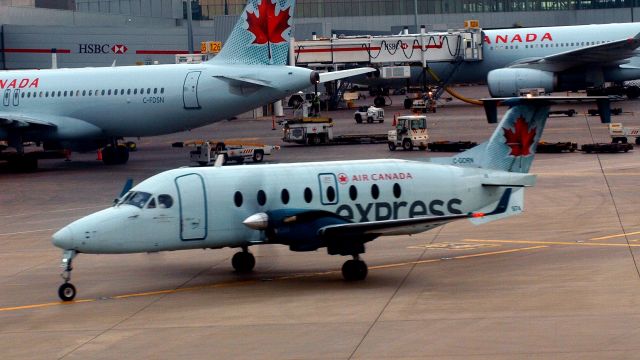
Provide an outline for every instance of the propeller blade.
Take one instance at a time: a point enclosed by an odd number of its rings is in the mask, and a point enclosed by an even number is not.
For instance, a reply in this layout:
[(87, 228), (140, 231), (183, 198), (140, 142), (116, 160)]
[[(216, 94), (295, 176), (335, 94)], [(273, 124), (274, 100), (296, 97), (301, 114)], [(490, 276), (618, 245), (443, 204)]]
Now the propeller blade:
[(120, 198), (126, 194), (133, 186), (133, 180), (132, 178), (128, 178), (125, 183), (123, 188), (119, 196), (119, 198)]

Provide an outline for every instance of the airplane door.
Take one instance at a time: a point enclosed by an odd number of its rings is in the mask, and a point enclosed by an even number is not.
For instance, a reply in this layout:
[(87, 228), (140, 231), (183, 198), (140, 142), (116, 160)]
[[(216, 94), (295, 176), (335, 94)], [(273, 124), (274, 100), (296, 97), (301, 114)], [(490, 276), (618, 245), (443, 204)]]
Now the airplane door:
[(19, 105), (20, 89), (15, 89), (13, 92), (13, 106), (17, 106)]
[(184, 108), (191, 109), (200, 108), (197, 93), (198, 82), (201, 72), (199, 71), (188, 72), (185, 78), (183, 89), (183, 98)]
[(319, 174), (318, 177), (320, 189), (320, 197), (322, 205), (330, 205), (338, 203), (338, 191), (337, 180), (335, 174), (331, 173), (326, 173), (322, 174)]
[(201, 176), (197, 174), (188, 174), (176, 178), (175, 182), (178, 190), (180, 211), (180, 229), (182, 241), (201, 240), (205, 239), (207, 235), (207, 214), (206, 191), (204, 186), (204, 182)]
[(8, 106), (10, 105), (11, 91), (10, 89), (6, 89), (4, 93), (3, 100), (3, 102), (4, 106)]

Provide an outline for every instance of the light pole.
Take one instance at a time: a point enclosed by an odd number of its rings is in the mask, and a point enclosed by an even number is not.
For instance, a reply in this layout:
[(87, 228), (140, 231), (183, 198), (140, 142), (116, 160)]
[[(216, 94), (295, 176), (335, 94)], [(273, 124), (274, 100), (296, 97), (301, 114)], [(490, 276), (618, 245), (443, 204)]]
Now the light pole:
[(414, 0), (414, 33), (416, 33), (418, 28), (418, 4), (417, 0)]
[(194, 53), (193, 33), (192, 22), (192, 0), (186, 0), (187, 6), (187, 19), (188, 41), (188, 50), (190, 54)]

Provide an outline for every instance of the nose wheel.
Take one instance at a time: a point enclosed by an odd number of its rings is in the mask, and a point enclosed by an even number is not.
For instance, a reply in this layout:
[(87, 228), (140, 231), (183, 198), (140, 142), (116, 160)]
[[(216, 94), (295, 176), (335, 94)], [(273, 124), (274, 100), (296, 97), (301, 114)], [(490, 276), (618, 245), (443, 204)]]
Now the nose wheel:
[(241, 273), (247, 273), (252, 271), (255, 265), (255, 258), (252, 253), (251, 254), (245, 246), (241, 252), (237, 252), (232, 258), (232, 265), (236, 272)]
[(346, 281), (359, 281), (363, 280), (367, 277), (368, 271), (367, 265), (364, 261), (360, 260), (358, 256), (354, 256), (354, 259), (349, 260), (344, 263), (342, 267), (342, 271), (343, 277)]
[(69, 282), (71, 278), (72, 265), (72, 261), (76, 254), (76, 250), (66, 250), (63, 254), (62, 263), (61, 265), (64, 269), (60, 276), (64, 279), (64, 283), (59, 287), (58, 292), (59, 298), (63, 301), (71, 301), (75, 298), (76, 294), (76, 289), (74, 285)]

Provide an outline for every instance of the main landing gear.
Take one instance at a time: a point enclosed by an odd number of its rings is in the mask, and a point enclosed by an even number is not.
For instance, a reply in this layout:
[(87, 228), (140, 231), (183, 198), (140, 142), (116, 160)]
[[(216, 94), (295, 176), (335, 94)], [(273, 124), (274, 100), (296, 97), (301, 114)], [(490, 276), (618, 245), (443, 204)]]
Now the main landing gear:
[(242, 251), (236, 253), (232, 258), (232, 265), (236, 272), (241, 273), (247, 273), (252, 271), (255, 265), (255, 258), (252, 253), (248, 252), (248, 247), (244, 246)]
[(116, 145), (112, 144), (105, 147), (102, 151), (102, 159), (104, 164), (109, 165), (115, 165), (124, 164), (128, 162), (129, 156), (129, 149), (126, 145), (116, 143)]
[(342, 267), (342, 271), (343, 277), (346, 281), (360, 281), (365, 279), (368, 273), (368, 268), (366, 263), (362, 260), (360, 260), (359, 255), (353, 255), (354, 258), (345, 262)]
[(74, 285), (69, 282), (71, 278), (72, 265), (72, 261), (76, 254), (76, 250), (65, 250), (63, 254), (62, 262), (62, 266), (64, 269), (61, 275), (65, 282), (59, 287), (58, 292), (59, 297), (63, 301), (71, 301), (75, 298), (76, 294), (76, 289)]

